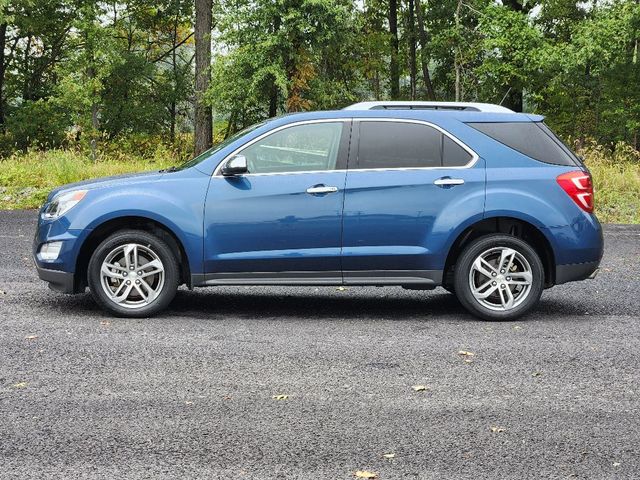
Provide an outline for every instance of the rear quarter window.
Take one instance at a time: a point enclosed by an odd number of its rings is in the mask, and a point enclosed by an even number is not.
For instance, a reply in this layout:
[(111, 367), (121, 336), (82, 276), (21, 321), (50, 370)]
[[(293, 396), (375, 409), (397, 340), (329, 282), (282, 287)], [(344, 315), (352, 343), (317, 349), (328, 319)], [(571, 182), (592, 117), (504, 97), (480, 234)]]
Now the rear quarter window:
[(541, 162), (558, 165), (574, 166), (579, 164), (577, 157), (559, 140), (548, 127), (540, 122), (475, 122), (468, 125), (497, 141), (521, 153)]

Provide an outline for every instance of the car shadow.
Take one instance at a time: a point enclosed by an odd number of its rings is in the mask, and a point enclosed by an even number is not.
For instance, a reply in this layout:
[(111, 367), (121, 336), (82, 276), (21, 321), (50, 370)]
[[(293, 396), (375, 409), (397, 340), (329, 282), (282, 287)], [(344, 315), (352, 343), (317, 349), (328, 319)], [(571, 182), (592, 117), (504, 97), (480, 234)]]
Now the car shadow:
[[(294, 292), (279, 292), (280, 288), (264, 291), (240, 288), (236, 290), (228, 288), (198, 289), (194, 291), (180, 289), (170, 306), (156, 317), (185, 317), (210, 320), (226, 318), (296, 320), (304, 319), (315, 320), (432, 320), (438, 318), (452, 317), (456, 320), (481, 321), (467, 312), (453, 295), (441, 289), (430, 291), (405, 291), (401, 289), (380, 288), (380, 293), (360, 292), (355, 288), (340, 292), (327, 288), (318, 291), (298, 289)], [(596, 315), (615, 315), (619, 313), (601, 305), (602, 312), (592, 309), (585, 309), (583, 304), (551, 298), (547, 298), (543, 295), (542, 299), (530, 314), (518, 320), (544, 319)], [(62, 314), (109, 316), (97, 306), (89, 293), (71, 296), (59, 295), (40, 297), (36, 301), (38, 307)]]

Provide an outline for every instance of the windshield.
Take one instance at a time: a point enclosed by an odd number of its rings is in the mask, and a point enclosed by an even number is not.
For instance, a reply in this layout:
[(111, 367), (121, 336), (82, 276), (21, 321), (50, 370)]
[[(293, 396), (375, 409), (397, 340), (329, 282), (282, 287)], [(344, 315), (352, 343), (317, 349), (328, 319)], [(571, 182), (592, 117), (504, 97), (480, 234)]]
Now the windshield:
[(250, 126), (230, 136), (216, 145), (190, 160), (180, 165), (179, 169), (184, 169), (192, 167), (203, 161), (232, 143), (239, 138), (264, 125), (267, 122), (261, 122)]

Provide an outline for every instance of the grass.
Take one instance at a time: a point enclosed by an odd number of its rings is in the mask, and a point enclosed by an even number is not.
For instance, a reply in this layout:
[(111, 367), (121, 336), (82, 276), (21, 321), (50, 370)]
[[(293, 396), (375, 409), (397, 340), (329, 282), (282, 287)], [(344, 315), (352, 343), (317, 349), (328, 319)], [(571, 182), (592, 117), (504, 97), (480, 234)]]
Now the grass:
[[(154, 170), (182, 163), (184, 154), (159, 145), (152, 149), (145, 149), (149, 154), (142, 156), (126, 154), (113, 149), (102, 154), (97, 162), (92, 162), (88, 155), (75, 150), (32, 151), (15, 155), (0, 161), (0, 209), (39, 208), (51, 189), (63, 184), (93, 178), (141, 171)], [(596, 212), (601, 222), (614, 223), (640, 223), (640, 153), (623, 144), (619, 144), (614, 151), (591, 143), (577, 152), (583, 156), (593, 176), (596, 193)]]
[(169, 150), (159, 149), (148, 158), (131, 155), (110, 155), (93, 162), (89, 156), (73, 150), (32, 151), (25, 154), (17, 154), (0, 161), (0, 209), (40, 208), (50, 190), (61, 185), (93, 178), (160, 169), (184, 162)]
[(598, 145), (590, 145), (577, 151), (584, 157), (585, 162), (592, 174), (595, 193), (595, 211), (600, 221), (604, 223), (615, 223), (636, 224), (640, 223), (640, 153), (630, 147), (623, 144), (618, 144), (613, 152)]

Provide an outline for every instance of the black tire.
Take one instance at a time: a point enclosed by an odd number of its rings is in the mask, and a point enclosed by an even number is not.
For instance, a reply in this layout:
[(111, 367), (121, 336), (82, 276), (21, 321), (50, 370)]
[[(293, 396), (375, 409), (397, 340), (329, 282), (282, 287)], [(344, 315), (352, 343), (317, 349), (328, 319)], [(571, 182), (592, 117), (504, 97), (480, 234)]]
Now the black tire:
[[(133, 318), (150, 317), (167, 307), (175, 296), (179, 282), (180, 275), (176, 255), (165, 241), (158, 237), (145, 231), (135, 230), (123, 230), (114, 233), (104, 240), (94, 252), (89, 262), (87, 275), (89, 288), (95, 301), (100, 307), (116, 316)], [(127, 244), (138, 244), (148, 249), (155, 254), (162, 263), (164, 270), (164, 282), (161, 287), (159, 281), (157, 287), (159, 291), (156, 297), (147, 304), (142, 306), (130, 308), (121, 305), (113, 301), (104, 290), (101, 278), (101, 267), (108, 255), (117, 248)]]
[[(460, 302), (470, 313), (482, 319), (492, 321), (504, 321), (513, 320), (525, 314), (539, 301), (544, 285), (544, 269), (541, 261), (535, 250), (528, 244), (519, 238), (503, 234), (490, 234), (479, 238), (470, 243), (462, 252), (456, 263), (454, 281), (454, 291)], [(470, 283), (470, 277), (473, 264), (480, 255), (491, 249), (506, 247), (514, 250), (524, 257), (530, 266), (532, 279), (528, 293), (519, 304), (505, 311), (494, 310), (484, 305), (473, 295)]]

